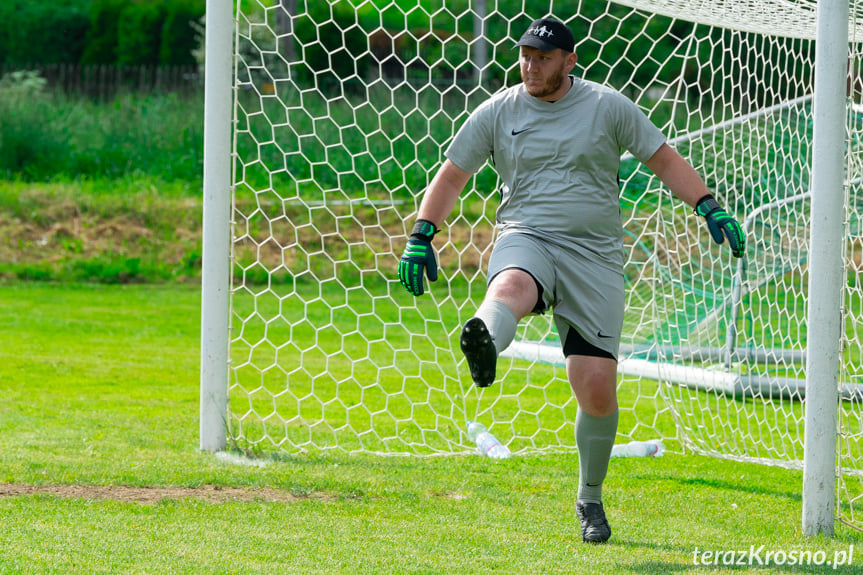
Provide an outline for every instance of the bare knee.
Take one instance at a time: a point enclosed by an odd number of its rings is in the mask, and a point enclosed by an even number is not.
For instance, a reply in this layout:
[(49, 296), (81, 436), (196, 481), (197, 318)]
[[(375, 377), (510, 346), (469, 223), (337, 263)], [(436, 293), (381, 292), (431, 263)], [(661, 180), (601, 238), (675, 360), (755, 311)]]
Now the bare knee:
[(490, 284), (485, 299), (493, 299), (505, 303), (513, 312), (515, 316), (519, 319), (529, 314), (537, 304), (538, 290), (534, 278), (525, 271), (518, 269), (507, 269), (496, 275)]
[(589, 415), (604, 416), (614, 413), (618, 408), (616, 395), (617, 377), (617, 361), (608, 358), (575, 355), (566, 357), (566, 365), (568, 378), (580, 408)]

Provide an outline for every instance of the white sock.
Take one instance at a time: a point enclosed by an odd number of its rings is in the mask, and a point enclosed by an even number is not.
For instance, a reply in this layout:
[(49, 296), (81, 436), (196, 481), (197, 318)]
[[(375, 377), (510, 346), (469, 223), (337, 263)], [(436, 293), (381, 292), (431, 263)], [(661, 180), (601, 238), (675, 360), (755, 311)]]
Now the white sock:
[(485, 300), (477, 310), (474, 316), (482, 319), (489, 331), (493, 339), (498, 355), (511, 344), (514, 338), (517, 327), (517, 320), (511, 309), (505, 304), (499, 301), (493, 300)]

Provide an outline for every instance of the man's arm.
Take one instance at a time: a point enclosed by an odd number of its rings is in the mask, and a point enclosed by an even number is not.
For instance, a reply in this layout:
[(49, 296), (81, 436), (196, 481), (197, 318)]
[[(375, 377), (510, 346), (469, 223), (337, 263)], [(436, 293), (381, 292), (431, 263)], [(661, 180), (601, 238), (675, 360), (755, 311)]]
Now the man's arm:
[(418, 220), (431, 221), (437, 228), (441, 225), (454, 207), (458, 197), (464, 189), (472, 174), (460, 168), (451, 161), (447, 159), (438, 171), (424, 195), (418, 213)]
[(471, 177), (471, 173), (460, 168), (447, 159), (438, 171), (424, 195), (419, 209), (417, 221), (409, 237), (405, 251), (400, 260), (398, 269), (400, 282), (412, 295), (419, 296), (424, 293), (423, 274), (428, 277), (429, 281), (437, 281), (437, 264), (431, 241), (455, 205), (458, 197)]
[(699, 200), (710, 193), (704, 181), (692, 166), (675, 150), (667, 144), (663, 144), (645, 164), (671, 191), (675, 196), (694, 208)]
[(704, 181), (690, 164), (677, 152), (667, 144), (663, 144), (645, 164), (671, 191), (674, 195), (695, 209), (695, 213), (705, 217), (710, 232), (715, 242), (721, 245), (727, 237), (733, 256), (742, 257), (745, 250), (745, 235), (740, 224), (721, 207), (709, 191)]

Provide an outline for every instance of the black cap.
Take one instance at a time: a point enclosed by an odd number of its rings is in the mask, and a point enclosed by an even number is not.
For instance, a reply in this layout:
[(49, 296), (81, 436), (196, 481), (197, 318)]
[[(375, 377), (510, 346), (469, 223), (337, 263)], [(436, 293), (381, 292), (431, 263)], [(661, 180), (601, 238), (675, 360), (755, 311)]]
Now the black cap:
[(545, 51), (550, 51), (559, 48), (567, 52), (574, 52), (574, 37), (570, 29), (564, 24), (558, 20), (547, 18), (534, 20), (521, 37), (516, 46), (527, 46), (539, 49)]

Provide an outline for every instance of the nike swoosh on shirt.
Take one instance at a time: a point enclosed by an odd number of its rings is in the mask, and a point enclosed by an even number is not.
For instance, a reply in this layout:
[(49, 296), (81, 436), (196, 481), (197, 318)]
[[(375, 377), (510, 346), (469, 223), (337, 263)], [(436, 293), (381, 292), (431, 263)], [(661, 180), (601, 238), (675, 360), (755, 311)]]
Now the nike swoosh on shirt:
[(604, 334), (600, 331), (598, 331), (597, 334), (598, 337), (603, 338), (613, 338), (613, 336)]
[(514, 136), (515, 136), (522, 133), (532, 129), (529, 127), (518, 131), (514, 129), (513, 128), (511, 133), (513, 137)]

